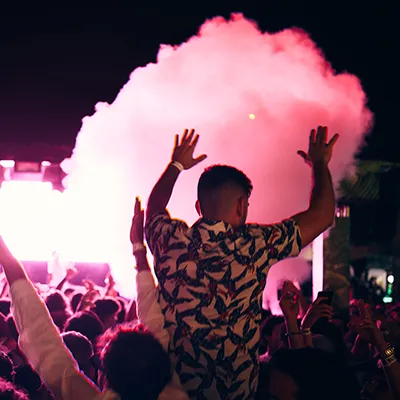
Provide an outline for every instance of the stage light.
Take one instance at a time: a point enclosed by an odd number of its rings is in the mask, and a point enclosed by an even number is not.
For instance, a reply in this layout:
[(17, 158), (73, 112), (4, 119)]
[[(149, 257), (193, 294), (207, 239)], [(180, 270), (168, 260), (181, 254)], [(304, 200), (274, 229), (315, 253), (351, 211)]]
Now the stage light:
[(256, 117), (256, 115), (252, 113), (250, 113), (248, 117), (250, 118), (248, 119), (254, 120)]
[(41, 164), (37, 162), (32, 162), (17, 161), (15, 164), (14, 169), (14, 173), (21, 174), (26, 174), (24, 173), (33, 174), (39, 174), (41, 171)]
[(13, 168), (15, 165), (15, 161), (11, 160), (1, 160), (0, 162), (0, 166), (2, 166), (4, 168)]
[(389, 296), (385, 296), (383, 299), (383, 302), (386, 303), (391, 303), (393, 302), (393, 298)]
[(388, 275), (387, 279), (388, 283), (394, 283), (394, 277), (391, 273), (391, 275)]
[(312, 243), (313, 256), (312, 259), (312, 294), (313, 300), (316, 300), (319, 291), (322, 291), (324, 287), (324, 237), (321, 233)]
[(62, 192), (64, 191), (63, 180), (64, 179), (66, 175), (63, 171), (59, 165), (48, 163), (51, 165), (46, 166), (46, 167), (43, 172), (42, 179), (45, 182), (51, 182), (54, 190), (56, 190)]

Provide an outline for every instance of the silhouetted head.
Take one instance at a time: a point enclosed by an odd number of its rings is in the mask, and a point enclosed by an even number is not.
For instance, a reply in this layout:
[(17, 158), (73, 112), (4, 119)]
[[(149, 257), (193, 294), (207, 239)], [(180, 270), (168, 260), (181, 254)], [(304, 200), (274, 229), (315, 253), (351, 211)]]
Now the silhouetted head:
[(110, 388), (120, 395), (122, 400), (134, 398), (152, 400), (157, 400), (164, 387), (171, 381), (171, 365), (169, 357), (158, 340), (140, 324), (139, 324), (134, 327), (126, 326), (118, 326), (114, 331), (110, 330), (106, 332), (100, 340), (103, 350), (101, 354), (101, 372), (99, 377), (100, 385), (103, 389)]
[(21, 388), (28, 393), (29, 398), (33, 399), (37, 399), (39, 395), (38, 391), (40, 391), (42, 387), (42, 382), (40, 377), (32, 368), (29, 364), (18, 366), (15, 371), (15, 376), (14, 383), (17, 387)]
[(99, 299), (94, 302), (95, 306), (92, 310), (99, 318), (102, 322), (105, 330), (106, 330), (114, 326), (117, 322), (118, 314), (121, 310), (121, 306), (119, 302), (112, 298), (102, 298), (104, 299)]
[(104, 333), (104, 327), (101, 321), (98, 316), (94, 313), (90, 311), (86, 311), (84, 312), (79, 312), (75, 314), (68, 320), (63, 331), (68, 332), (73, 331), (78, 332), (82, 334), (86, 337), (94, 344), (97, 338), (97, 337)]
[(74, 313), (75, 311), (76, 313), (79, 303), (80, 303), (83, 296), (83, 294), (81, 293), (76, 293), (72, 295), (71, 302), (71, 307)]
[(12, 361), (8, 355), (2, 351), (0, 351), (0, 378), (2, 378), (8, 381), (13, 382), (14, 380), (14, 376), (15, 372), (14, 369), (14, 365)]
[(62, 334), (63, 341), (70, 351), (78, 363), (80, 370), (87, 376), (92, 380), (94, 376), (94, 369), (91, 362), (93, 355), (94, 355), (92, 343), (85, 336), (78, 332), (73, 331), (69, 331)]
[(57, 290), (47, 295), (46, 300), (45, 298), (45, 303), (47, 307), (50, 312), (65, 311), (68, 307), (68, 300), (65, 295), (61, 292)]
[(206, 169), (201, 176), (198, 183), (198, 199), (196, 203), (196, 209), (199, 214), (206, 219), (221, 220), (236, 228), (241, 226), (246, 222), (249, 203), (248, 201), (253, 188), (251, 181), (243, 172), (233, 167), (224, 165), (214, 165)]
[(346, 366), (341, 360), (334, 355), (315, 348), (303, 348), (295, 350), (281, 349), (276, 352), (270, 361), (269, 392), (270, 396), (274, 398), (300, 400), (318, 400), (322, 399), (331, 400), (350, 400), (357, 399), (359, 395), (359, 387), (355, 376)]
[(260, 352), (261, 355), (267, 351), (270, 356), (271, 356), (278, 350), (281, 344), (281, 327), (284, 323), (284, 317), (280, 316), (271, 315), (266, 319), (262, 322), (261, 326), (260, 345), (261, 343)]

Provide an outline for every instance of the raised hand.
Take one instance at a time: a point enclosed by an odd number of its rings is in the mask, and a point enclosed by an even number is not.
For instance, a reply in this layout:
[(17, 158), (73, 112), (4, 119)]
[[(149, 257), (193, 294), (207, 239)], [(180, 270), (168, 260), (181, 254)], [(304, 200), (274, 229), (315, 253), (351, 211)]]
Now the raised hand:
[(320, 126), (316, 130), (312, 129), (310, 134), (309, 143), (308, 153), (300, 150), (298, 153), (305, 161), (308, 164), (313, 165), (311, 164), (322, 162), (326, 165), (330, 162), (333, 152), (333, 148), (339, 137), (337, 133), (333, 136), (329, 142), (327, 142), (328, 128), (326, 127)]
[(91, 289), (86, 292), (81, 299), (81, 300), (77, 308), (77, 311), (82, 311), (89, 310), (95, 307), (95, 301), (98, 296), (99, 298), (99, 293), (97, 290)]
[(324, 300), (328, 299), (320, 297), (315, 300), (313, 304), (311, 304), (306, 313), (302, 321), (301, 325), (302, 329), (307, 329), (312, 327), (319, 319), (324, 317), (332, 320), (333, 312), (333, 308), (329, 305), (320, 303)]
[(134, 215), (132, 221), (130, 233), (130, 240), (132, 244), (138, 244), (138, 243), (142, 244), (144, 240), (143, 225), (144, 227), (144, 212), (141, 207), (141, 202), (140, 200), (137, 196), (136, 198), (134, 211)]
[(73, 279), (78, 273), (78, 270), (73, 266), (69, 266), (66, 271), (66, 280), (69, 281)]
[(353, 320), (349, 325), (350, 329), (354, 330), (362, 339), (371, 343), (376, 346), (380, 343), (384, 342), (383, 334), (378, 327), (376, 323), (373, 319), (370, 312), (363, 301), (359, 300), (357, 304), (359, 309), (360, 317)]
[(195, 158), (194, 158), (193, 154), (199, 139), (199, 135), (195, 134), (195, 130), (191, 128), (190, 133), (186, 128), (180, 141), (179, 140), (179, 135), (175, 135), (175, 140), (173, 152), (172, 157), (172, 162), (176, 162), (181, 164), (186, 171), (206, 159), (207, 155), (203, 154)]
[(290, 290), (291, 286), (286, 280), (283, 285), (282, 292), (282, 296), (280, 300), (279, 299), (279, 304), (284, 315), (288, 319), (296, 319), (299, 312), (299, 308), (298, 295)]

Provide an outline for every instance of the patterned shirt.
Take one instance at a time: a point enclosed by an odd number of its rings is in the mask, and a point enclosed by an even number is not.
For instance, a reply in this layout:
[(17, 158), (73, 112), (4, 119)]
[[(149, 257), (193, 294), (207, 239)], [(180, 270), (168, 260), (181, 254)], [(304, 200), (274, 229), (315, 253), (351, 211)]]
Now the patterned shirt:
[(235, 230), (225, 222), (200, 219), (190, 229), (184, 221), (172, 219), (166, 211), (154, 215), (145, 223), (146, 239), (155, 259), (155, 271), (159, 284), (159, 300), (170, 336), (170, 353), (181, 382), (191, 398), (202, 399), (253, 399), (257, 390), (258, 370), (259, 327), (261, 322), (262, 296), (269, 268), (282, 259), (297, 256), (301, 249), (301, 236), (297, 223), (292, 219), (273, 225), (247, 224)]

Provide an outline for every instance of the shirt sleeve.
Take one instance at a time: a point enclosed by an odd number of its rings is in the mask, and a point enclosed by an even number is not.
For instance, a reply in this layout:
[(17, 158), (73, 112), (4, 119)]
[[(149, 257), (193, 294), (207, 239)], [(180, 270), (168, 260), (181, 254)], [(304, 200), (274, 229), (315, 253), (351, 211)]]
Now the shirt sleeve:
[(93, 399), (100, 394), (99, 390), (79, 372), (77, 363), (65, 346), (59, 333), (51, 318), (47, 309), (30, 281), (23, 279), (13, 282), (10, 292), (12, 303), (12, 310), (19, 333), (19, 344), (22, 350), (32, 365), (57, 398), (65, 400), (71, 400), (79, 398)]
[(164, 253), (168, 247), (171, 239), (175, 238), (176, 239), (188, 229), (187, 224), (183, 221), (171, 218), (167, 210), (163, 211), (165, 212), (155, 214), (146, 221), (145, 228), (145, 232), (146, 240), (153, 255), (157, 257)]
[(139, 319), (158, 340), (161, 344), (165, 351), (168, 351), (169, 335), (164, 326), (165, 322), (164, 316), (162, 312), (161, 307), (158, 301), (157, 291), (152, 274), (150, 270), (144, 270), (138, 272), (136, 276), (137, 300), (137, 314)]
[(289, 219), (276, 224), (268, 225), (249, 225), (249, 231), (252, 236), (262, 241), (262, 245), (266, 247), (270, 254), (270, 258), (280, 261), (284, 259), (297, 256), (300, 254), (302, 247), (302, 240), (299, 226), (294, 219)]
[[(165, 327), (165, 319), (158, 301), (157, 290), (152, 274), (150, 270), (144, 270), (138, 272), (136, 276), (137, 300), (137, 314), (139, 319), (157, 339), (160, 343), (165, 351), (168, 352), (169, 341), (170, 337), (168, 332)], [(168, 385), (166, 387), (160, 395), (159, 400), (167, 399), (184, 400), (188, 399), (187, 395), (182, 388), (178, 377), (175, 371), (173, 373), (172, 382)]]

